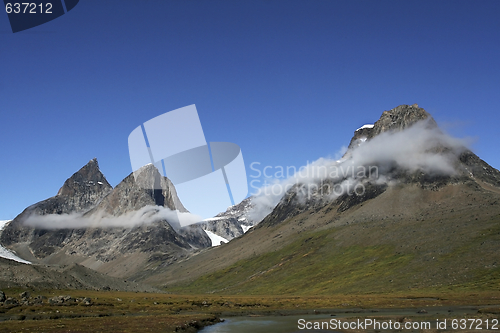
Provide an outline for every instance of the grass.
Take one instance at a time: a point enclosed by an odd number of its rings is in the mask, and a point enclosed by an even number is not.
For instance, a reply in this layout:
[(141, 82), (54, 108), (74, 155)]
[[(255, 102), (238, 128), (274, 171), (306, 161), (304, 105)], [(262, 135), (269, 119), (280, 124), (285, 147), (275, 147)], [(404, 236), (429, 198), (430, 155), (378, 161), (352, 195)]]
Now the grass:
[(168, 288), (169, 291), (198, 293), (249, 294), (268, 294), (321, 295), (343, 292), (350, 292), (357, 293), (366, 291), (365, 286), (370, 285), (373, 291), (382, 292), (392, 291), (391, 282), (397, 275), (400, 268), (407, 265), (412, 260), (413, 256), (409, 254), (397, 254), (391, 245), (337, 247), (329, 232), (316, 232), (302, 237), (282, 249), (244, 260), (212, 274), (205, 275), (193, 281)]
[[(160, 294), (121, 292), (58, 290), (31, 291), (31, 297), (41, 295), (49, 298), (60, 295), (70, 295), (75, 298), (80, 297), (88, 297), (92, 299), (92, 305), (84, 306), (79, 304), (63, 305), (50, 305), (45, 302), (41, 305), (26, 305), (14, 307), (0, 307), (0, 320), (8, 320), (0, 323), (0, 332), (134, 332), (196, 332), (200, 327), (218, 322), (218, 317), (209, 311), (205, 311), (207, 307), (195, 305), (200, 302), (180, 296), (175, 296)], [(22, 290), (18, 289), (3, 290), (8, 297), (17, 297)]]
[(165, 290), (172, 292), (201, 294), (205, 293), (255, 295), (321, 295), (406, 292), (411, 291), (500, 291), (500, 267), (496, 266), (500, 236), (500, 215), (479, 222), (467, 220), (461, 221), (449, 220), (444, 223), (438, 219), (429, 219), (425, 221), (410, 221), (406, 223), (388, 220), (379, 223), (359, 224), (306, 232), (294, 236), (287, 245), (265, 253), (240, 260), (226, 267), (184, 282), (165, 285)]
[[(491, 213), (484, 216), (479, 213), (490, 209), (481, 206), (467, 215), (457, 210), (456, 216), (444, 219), (439, 215), (408, 220), (396, 216), (369, 223), (361, 220), (348, 226), (302, 229), (301, 234), (295, 233), (276, 249), (240, 260), (214, 272), (202, 275), (190, 281), (166, 286), (164, 294), (82, 291), (31, 291), (32, 296), (41, 295), (49, 297), (68, 294), (74, 297), (91, 297), (94, 305), (50, 306), (46, 304), (39, 306), (0, 307), (0, 319), (14, 319), (0, 323), (0, 332), (134, 332), (138, 331), (193, 332), (203, 325), (215, 322), (219, 316), (286, 314), (310, 313), (314, 310), (348, 308), (420, 308), (436, 306), (471, 305), (486, 306), (480, 310), (489, 315), (500, 313), (500, 269), (497, 265), (500, 236), (500, 215)], [(286, 224), (269, 227), (268, 232), (280, 235)], [(7, 296), (18, 296), (24, 289), (5, 290)], [(218, 250), (227, 251), (229, 244)], [(216, 250), (206, 253), (214, 255)]]
[(180, 315), (176, 316), (168, 315), (145, 316), (134, 316), (110, 317), (65, 319), (30, 321), (20, 321), (0, 323), (0, 332), (51, 332), (55, 333), (72, 332), (166, 332), (195, 332), (207, 323), (211, 323), (214, 317), (210, 315)]
[(356, 293), (363, 292), (366, 285), (370, 285), (373, 291), (391, 291), (390, 281), (398, 274), (398, 269), (409, 264), (412, 258), (410, 254), (396, 254), (393, 247), (389, 245), (367, 246), (369, 247), (355, 246), (341, 247), (337, 246), (331, 234), (323, 231), (305, 235), (282, 249), (241, 261), (215, 273), (206, 275), (190, 282), (168, 288), (169, 291), (198, 293), (249, 294), (281, 294), (304, 295), (322, 295), (341, 292), (351, 292)]
[[(32, 297), (39, 295), (50, 297), (61, 295), (70, 295), (74, 298), (91, 297), (93, 305), (89, 306), (78, 305), (58, 306), (45, 304), (13, 307), (0, 307), (0, 332), (148, 332), (195, 332), (204, 325), (214, 323), (222, 316), (288, 314), (310, 313), (314, 310), (348, 308), (421, 308), (435, 306), (470, 305), (482, 305), (484, 314), (491, 315), (500, 313), (500, 267), (476, 265), (464, 270), (471, 261), (485, 259), (486, 265), (498, 256), (490, 253), (497, 241), (499, 229), (492, 223), (488, 228), (455, 247), (449, 247), (440, 255), (433, 253), (429, 255), (429, 249), (415, 250), (414, 244), (409, 244), (407, 251), (386, 240), (384, 244), (371, 244), (364, 239), (354, 242), (342, 242), (346, 234), (358, 233), (357, 229), (337, 228), (303, 233), (282, 248), (243, 260), (211, 274), (207, 274), (187, 283), (169, 286), (163, 294), (106, 291), (60, 290), (31, 290)], [(456, 274), (455, 265), (460, 260), (467, 261), (460, 274), (467, 274), (468, 279), (457, 280), (454, 284), (441, 283), (444, 273), (437, 275), (436, 270)], [(9, 289), (4, 291), (8, 297), (16, 297), (26, 289)], [(415, 277), (428, 275), (429, 280), (415, 287)], [(477, 255), (477, 249), (484, 249), (490, 241), (491, 246)]]
[[(493, 306), (499, 304), (500, 292), (428, 292), (420, 291), (408, 293), (376, 294), (339, 294), (324, 296), (317, 296), (207, 295), (192, 295), (160, 294), (102, 291), (46, 290), (44, 291), (31, 291), (32, 296), (41, 295), (49, 297), (68, 294), (74, 297), (83, 296), (92, 298), (93, 305), (89, 306), (74, 305), (66, 306), (58, 306), (45, 304), (10, 308), (1, 307), (0, 318), (9, 320), (0, 322), (0, 332), (149, 332), (195, 332), (204, 325), (218, 322), (219, 316), (287, 314), (311, 313), (315, 310), (326, 309), (353, 308), (420, 308), (432, 306), (475, 305), (491, 306), (484, 310), (489, 313), (499, 313), (500, 308)], [(7, 296), (17, 296), (20, 289), (5, 290)]]

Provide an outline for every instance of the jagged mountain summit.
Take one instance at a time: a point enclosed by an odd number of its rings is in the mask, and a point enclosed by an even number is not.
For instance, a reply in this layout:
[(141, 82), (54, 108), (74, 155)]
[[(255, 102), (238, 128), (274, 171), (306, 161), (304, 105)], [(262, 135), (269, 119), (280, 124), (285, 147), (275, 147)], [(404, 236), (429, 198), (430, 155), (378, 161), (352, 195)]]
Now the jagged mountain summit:
[[(351, 148), (356, 142), (369, 140), (384, 133), (390, 133), (399, 132), (421, 123), (424, 130), (434, 134), (443, 134), (432, 116), (422, 108), (419, 108), (417, 104), (411, 105), (401, 105), (388, 111), (384, 111), (379, 119), (372, 128), (367, 128), (356, 131), (350, 143), (348, 153)], [(455, 155), (451, 156), (456, 172), (448, 176), (463, 176), (478, 179), (496, 186), (500, 186), (500, 179), (498, 171), (483, 161), (469, 149), (464, 146), (456, 147), (456, 142), (452, 142), (446, 135), (433, 135), (428, 137), (434, 141), (423, 148), (428, 149), (434, 155), (443, 155), (455, 149)], [(411, 142), (418, 142), (418, 138), (412, 138)], [(427, 171), (420, 169), (421, 174)], [(418, 131), (414, 134), (421, 134)]]
[[(22, 242), (36, 242), (39, 238), (41, 246), (44, 241), (42, 237), (46, 232), (42, 230), (36, 230), (22, 223), (28, 217), (32, 215), (66, 214), (75, 213), (85, 213), (91, 209), (112, 191), (112, 187), (101, 172), (98, 165), (97, 159), (94, 158), (64, 182), (63, 186), (59, 190), (56, 196), (44, 200), (28, 207), (7, 226), (0, 236), (0, 242), (7, 246)], [(35, 249), (39, 247), (35, 244), (33, 244)]]
[(24, 214), (37, 214), (41, 215), (54, 214), (66, 214), (78, 212), (86, 212), (92, 208), (112, 191), (112, 187), (101, 172), (96, 158), (94, 158), (64, 182), (63, 186), (59, 190), (56, 196), (47, 199), (31, 206), (26, 209)]
[(347, 150), (346, 154), (367, 140), (369, 140), (378, 135), (385, 132), (396, 131), (401, 131), (424, 119), (430, 122), (426, 125), (430, 128), (436, 128), (438, 127), (436, 122), (428, 112), (418, 106), (418, 104), (414, 104), (412, 105), (400, 105), (388, 111), (384, 111), (378, 120), (372, 125), (370, 124), (362, 126), (355, 131)]
[(348, 147), (348, 152), (358, 146), (362, 143), (384, 132), (397, 131), (401, 131), (422, 120), (429, 120), (428, 125), (427, 123), (428, 128), (436, 128), (439, 126), (428, 112), (418, 106), (418, 104), (414, 104), (412, 105), (401, 105), (388, 111), (384, 111), (378, 121), (371, 125), (365, 125), (355, 131)]
[(112, 192), (100, 201), (96, 205), (89, 214), (103, 213), (113, 216), (120, 216), (130, 212), (137, 211), (146, 206), (158, 206), (167, 208), (173, 210), (177, 209), (182, 212), (187, 212), (177, 195), (175, 188), (171, 181), (166, 177), (161, 176), (156, 167), (152, 164), (148, 164), (127, 177), (114, 188)]
[[(148, 283), (165, 286), (178, 291), (221, 293), (280, 294), (318, 294), (399, 291), (426, 288), (491, 288), (500, 282), (498, 247), (500, 243), (500, 172), (487, 164), (467, 148), (463, 141), (452, 138), (443, 133), (429, 114), (417, 105), (402, 105), (383, 113), (378, 122), (355, 131), (347, 152), (341, 161), (321, 160), (314, 166), (324, 167), (329, 171), (344, 168), (376, 166), (379, 172), (374, 178), (367, 175), (366, 168), (354, 173), (335, 173), (328, 177), (304, 178), (287, 192), (265, 218), (244, 235), (220, 247), (205, 251), (165, 270), (160, 270), (145, 279)], [(365, 187), (358, 194), (346, 191), (332, 194), (336, 184), (345, 190), (352, 189), (355, 183)], [(313, 184), (311, 192), (301, 192), (300, 187)]]
[[(419, 108), (417, 104), (411, 105), (401, 105), (388, 111), (384, 111), (379, 120), (370, 126), (363, 127), (355, 131), (350, 143), (347, 151), (344, 157), (350, 156), (353, 150), (371, 139), (384, 133), (391, 133), (400, 132), (418, 123), (423, 123), (424, 128), (434, 133), (442, 133), (432, 116), (422, 108)], [(476, 179), (496, 186), (500, 186), (500, 178), (497, 170), (493, 168), (464, 146), (462, 146), (452, 159), (456, 173), (450, 176), (458, 176), (471, 177)], [(429, 138), (435, 140), (432, 144), (426, 147), (437, 155), (442, 155), (447, 153), (453, 149), (445, 136), (432, 136)], [(427, 170), (419, 170), (421, 173)]]
[[(60, 201), (53, 204), (53, 208), (57, 207), (60, 210), (47, 210), (48, 206), (42, 213), (44, 214), (53, 213), (59, 214), (64, 213), (86, 211), (103, 198), (113, 189), (101, 172), (96, 158), (94, 158), (78, 171), (65, 181), (55, 197), (47, 199), (46, 202)], [(39, 209), (47, 205), (36, 205)]]
[(146, 165), (135, 173), (128, 176), (113, 189), (99, 169), (97, 160), (93, 159), (67, 180), (55, 196), (27, 208), (11, 222), (7, 226), (0, 236), (1, 244), (16, 251), (18, 255), (34, 263), (49, 264), (65, 264), (78, 263), (93, 269), (115, 276), (128, 277), (139, 271), (146, 265), (159, 262), (164, 265), (189, 255), (192, 251), (210, 246), (211, 241), (201, 227), (196, 225), (181, 229), (175, 229), (169, 215), (177, 206), (185, 211), (169, 179), (161, 176), (154, 165)]
[[(320, 185), (315, 187), (313, 192), (309, 192), (305, 200), (300, 197), (302, 184), (298, 183), (294, 191), (289, 191), (280, 202), (269, 220), (276, 222), (308, 209), (309, 206), (319, 207), (329, 204), (334, 198), (340, 205), (339, 209), (344, 210), (378, 196), (388, 189), (391, 184), (417, 184), (424, 188), (437, 189), (448, 184), (473, 184), (500, 187), (500, 173), (482, 160), (465, 146), (463, 141), (452, 138), (441, 131), (432, 116), (416, 104), (411, 105), (401, 105), (388, 111), (384, 111), (378, 121), (373, 124), (356, 130), (351, 140), (347, 151), (341, 160), (328, 166), (335, 176), (331, 177), (327, 176), (315, 181)], [(363, 190), (352, 196), (352, 191), (357, 186)], [(332, 193), (338, 188), (343, 188), (343, 191)], [(286, 214), (279, 217), (275, 214)]]

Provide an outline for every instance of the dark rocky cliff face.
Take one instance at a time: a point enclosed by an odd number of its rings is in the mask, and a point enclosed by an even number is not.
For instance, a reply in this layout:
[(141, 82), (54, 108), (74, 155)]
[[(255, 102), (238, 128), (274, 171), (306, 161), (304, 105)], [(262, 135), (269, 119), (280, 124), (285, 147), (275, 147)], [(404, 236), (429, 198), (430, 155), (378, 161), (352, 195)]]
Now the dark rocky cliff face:
[[(97, 160), (94, 158), (78, 171), (68, 178), (58, 192), (56, 196), (52, 197), (28, 207), (7, 226), (0, 237), (0, 242), (5, 245), (22, 242), (31, 242), (50, 231), (23, 226), (24, 219), (33, 214), (41, 215), (56, 214), (85, 213), (94, 207), (105, 197), (112, 191), (112, 187), (101, 172), (99, 168)], [(55, 238), (62, 241), (74, 231), (66, 230), (58, 230), (57, 235)]]
[(395, 131), (401, 131), (411, 126), (419, 121), (428, 119), (428, 127), (437, 127), (437, 124), (430, 114), (422, 108), (419, 108), (417, 104), (411, 105), (401, 105), (388, 111), (384, 111), (379, 119), (372, 128), (362, 128), (356, 131), (355, 132), (350, 142), (348, 149), (352, 149), (359, 145), (359, 140), (363, 138), (370, 139), (384, 132)]
[(98, 164), (97, 159), (94, 158), (78, 171), (69, 178), (65, 182), (58, 192), (55, 198), (60, 198), (65, 201), (58, 204), (60, 211), (53, 211), (49, 210), (42, 213), (46, 214), (56, 214), (77, 212), (86, 211), (94, 206), (112, 190), (112, 186), (108, 182), (100, 170)]
[(496, 187), (500, 187), (500, 171), (492, 167), (487, 163), (471, 151), (466, 151), (460, 155), (460, 161), (459, 165), (463, 168), (463, 173), (468, 176), (478, 179), (484, 182), (492, 185)]

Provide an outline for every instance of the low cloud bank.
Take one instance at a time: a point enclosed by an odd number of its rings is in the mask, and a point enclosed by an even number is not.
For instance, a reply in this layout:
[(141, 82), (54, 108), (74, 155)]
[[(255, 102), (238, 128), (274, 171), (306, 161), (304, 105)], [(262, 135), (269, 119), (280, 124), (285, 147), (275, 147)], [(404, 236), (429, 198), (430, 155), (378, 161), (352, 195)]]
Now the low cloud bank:
[(361, 138), (357, 141), (358, 146), (350, 150), (339, 160), (321, 158), (303, 167), (292, 176), (286, 179), (274, 179), (256, 193), (252, 202), (254, 206), (247, 215), (251, 221), (259, 222), (270, 213), (288, 191), (292, 190), (297, 192), (299, 201), (306, 202), (323, 184), (332, 185), (325, 198), (333, 200), (346, 193), (356, 195), (364, 192), (364, 184), (368, 181), (378, 184), (393, 182), (387, 174), (395, 168), (409, 172), (421, 171), (429, 175), (454, 175), (458, 172), (455, 167), (459, 156), (471, 142), (471, 140), (454, 138), (431, 125), (427, 119), (417, 123), (403, 131), (382, 133), (371, 139)]
[(116, 217), (98, 213), (89, 215), (83, 215), (78, 213), (66, 214), (54, 214), (42, 215), (32, 214), (24, 220), (24, 225), (38, 228), (49, 229), (64, 229), (68, 228), (72, 229), (95, 228), (132, 228), (144, 224), (148, 224), (165, 219), (177, 232), (181, 227), (179, 220), (179, 214), (184, 226), (186, 222), (191, 223), (201, 222), (202, 218), (194, 214), (188, 213), (182, 213), (159, 206), (145, 206), (139, 210), (131, 212)]

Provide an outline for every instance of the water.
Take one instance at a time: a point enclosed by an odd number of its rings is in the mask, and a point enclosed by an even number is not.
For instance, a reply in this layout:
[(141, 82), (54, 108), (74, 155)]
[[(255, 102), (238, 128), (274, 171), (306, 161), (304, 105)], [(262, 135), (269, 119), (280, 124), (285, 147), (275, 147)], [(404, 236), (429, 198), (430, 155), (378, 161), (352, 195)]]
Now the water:
[(329, 330), (299, 329), (299, 319), (304, 319), (306, 323), (310, 321), (315, 322), (330, 321), (331, 319), (346, 320), (350, 318), (379, 318), (380, 321), (391, 317), (395, 320), (395, 316), (399, 318), (404, 317), (412, 318), (416, 321), (430, 321), (435, 322), (435, 318), (445, 319), (452, 315), (463, 319), (469, 315), (477, 313), (478, 307), (470, 306), (439, 306), (437, 307), (424, 307), (427, 311), (423, 313), (417, 313), (423, 308), (381, 309), (340, 309), (334, 310), (329, 314), (278, 316), (246, 317), (233, 317), (225, 318), (225, 322), (206, 327), (199, 332), (202, 333), (278, 333), (319, 332), (336, 332)]
[[(332, 318), (329, 314), (327, 315), (305, 315), (283, 316), (248, 317), (232, 317), (228, 318), (222, 323), (206, 327), (198, 332), (203, 333), (272, 333), (289, 333), (304, 332), (304, 330), (299, 330), (298, 325), (298, 319), (305, 319), (306, 321), (315, 320), (328, 320)], [(312, 330), (307, 330), (307, 332), (332, 332), (334, 331)]]

